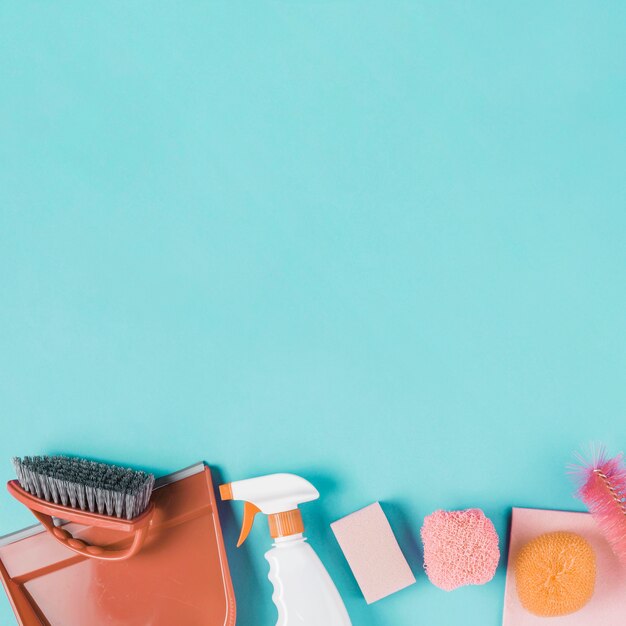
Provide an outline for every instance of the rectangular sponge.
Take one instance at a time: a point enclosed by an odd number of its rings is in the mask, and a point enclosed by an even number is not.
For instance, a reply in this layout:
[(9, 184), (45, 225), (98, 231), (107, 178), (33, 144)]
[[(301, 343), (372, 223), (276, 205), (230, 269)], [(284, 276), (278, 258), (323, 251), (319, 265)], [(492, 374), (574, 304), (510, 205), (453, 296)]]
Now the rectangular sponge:
[(368, 604), (372, 603), (413, 584), (416, 580), (399, 546), (388, 521), (379, 503), (376, 502), (345, 517), (331, 524), (332, 529)]

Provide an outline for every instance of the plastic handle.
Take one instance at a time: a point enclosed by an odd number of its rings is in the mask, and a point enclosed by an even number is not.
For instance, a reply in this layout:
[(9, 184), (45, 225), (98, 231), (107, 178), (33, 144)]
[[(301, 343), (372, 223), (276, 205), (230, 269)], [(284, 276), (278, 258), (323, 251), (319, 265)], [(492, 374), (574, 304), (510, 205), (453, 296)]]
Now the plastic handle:
[(74, 537), (70, 532), (59, 526), (55, 526), (52, 516), (36, 511), (31, 509), (31, 512), (53, 537), (60, 543), (71, 550), (81, 555), (88, 557), (105, 561), (119, 561), (127, 559), (135, 555), (142, 547), (147, 534), (148, 526), (143, 526), (137, 529), (133, 535), (133, 541), (127, 548), (119, 550), (115, 549), (110, 549), (100, 546), (87, 544), (87, 543)]
[[(133, 520), (126, 520), (109, 516), (88, 512), (45, 501), (25, 491), (16, 480), (11, 480), (7, 485), (8, 492), (25, 505), (52, 536), (60, 543), (74, 552), (87, 557), (107, 561), (120, 561), (130, 558), (140, 550), (145, 540), (149, 526), (155, 511), (154, 503), (150, 503), (146, 511)], [(102, 546), (90, 545), (83, 541), (74, 537), (65, 528), (54, 525), (53, 516), (81, 524), (125, 532), (133, 534), (133, 540), (127, 548), (121, 549), (110, 549)]]

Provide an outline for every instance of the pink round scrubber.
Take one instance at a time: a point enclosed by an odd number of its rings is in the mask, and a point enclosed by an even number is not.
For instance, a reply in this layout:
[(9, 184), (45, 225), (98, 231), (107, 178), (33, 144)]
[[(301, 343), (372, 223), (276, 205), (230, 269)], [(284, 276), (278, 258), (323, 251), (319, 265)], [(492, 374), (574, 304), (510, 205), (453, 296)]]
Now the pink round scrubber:
[(426, 517), (421, 532), (424, 548), (424, 567), (428, 577), (433, 584), (444, 590), (449, 591), (465, 585), (480, 585), (490, 581), (494, 577), (500, 556), (498, 536), (493, 524), (480, 509), (470, 509), (463, 511), (447, 511), (439, 510)]

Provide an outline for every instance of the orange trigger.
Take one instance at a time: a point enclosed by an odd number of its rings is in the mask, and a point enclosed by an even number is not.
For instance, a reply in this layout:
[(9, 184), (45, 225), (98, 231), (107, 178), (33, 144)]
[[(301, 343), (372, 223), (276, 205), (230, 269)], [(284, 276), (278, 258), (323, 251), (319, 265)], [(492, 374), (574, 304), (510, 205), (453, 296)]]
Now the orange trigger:
[(253, 525), (254, 519), (257, 513), (261, 512), (259, 508), (253, 504), (249, 502), (245, 502), (244, 507), (244, 513), (242, 527), (240, 536), (237, 545), (238, 548), (244, 543), (248, 536), (251, 530)]

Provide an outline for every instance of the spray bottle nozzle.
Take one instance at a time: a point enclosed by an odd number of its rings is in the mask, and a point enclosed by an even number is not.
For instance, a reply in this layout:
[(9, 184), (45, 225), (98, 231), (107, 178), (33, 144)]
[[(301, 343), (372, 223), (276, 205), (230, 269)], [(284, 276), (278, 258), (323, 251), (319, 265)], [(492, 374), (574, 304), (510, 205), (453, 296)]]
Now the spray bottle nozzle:
[(231, 483), (227, 483), (219, 486), (220, 495), (222, 500), (225, 501), (233, 500), (233, 497)]
[(273, 538), (288, 536), (304, 532), (304, 527), (298, 505), (319, 498), (319, 493), (315, 487), (305, 479), (293, 474), (274, 474), (225, 484), (219, 487), (222, 500), (239, 500), (244, 501), (244, 512), (241, 532), (237, 546), (241, 546), (248, 536), (252, 528), (255, 516), (260, 512), (269, 516), (270, 533)]

